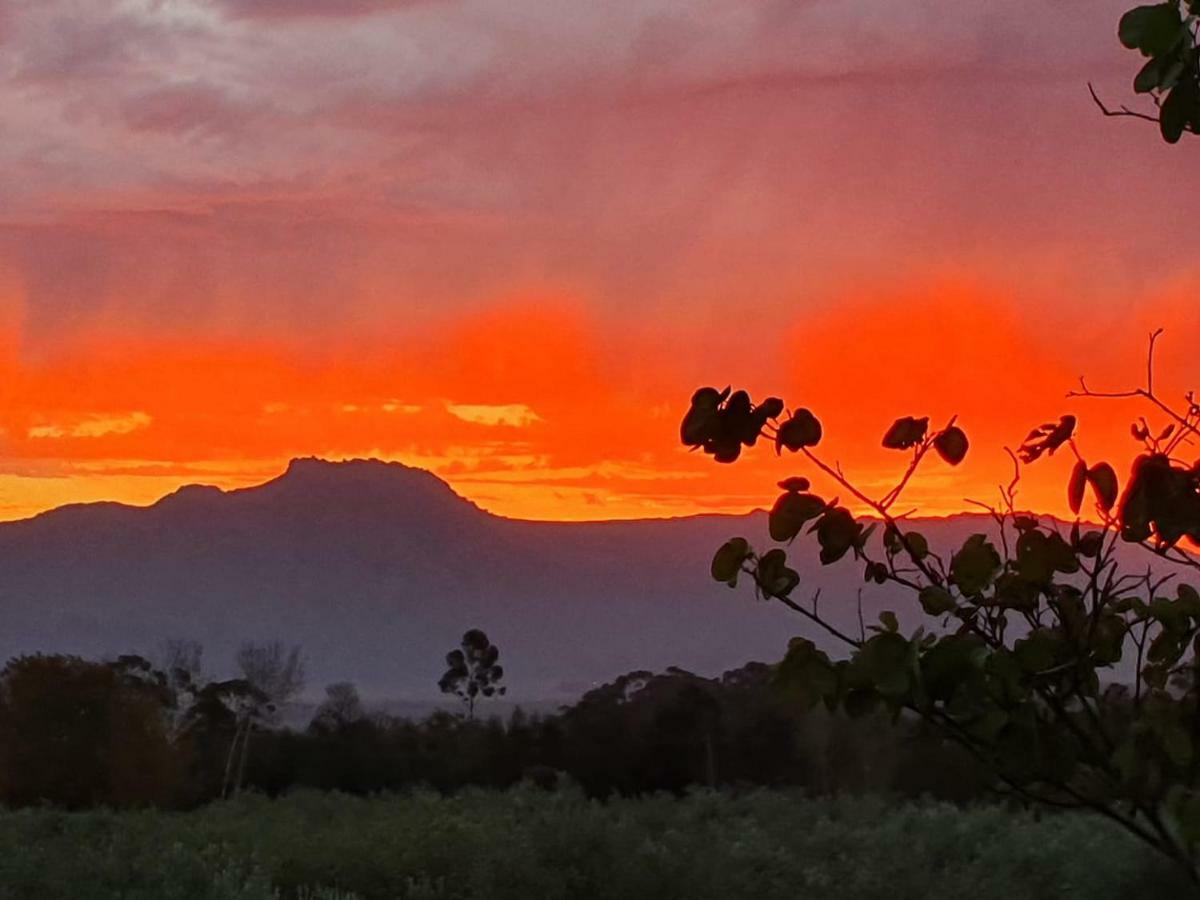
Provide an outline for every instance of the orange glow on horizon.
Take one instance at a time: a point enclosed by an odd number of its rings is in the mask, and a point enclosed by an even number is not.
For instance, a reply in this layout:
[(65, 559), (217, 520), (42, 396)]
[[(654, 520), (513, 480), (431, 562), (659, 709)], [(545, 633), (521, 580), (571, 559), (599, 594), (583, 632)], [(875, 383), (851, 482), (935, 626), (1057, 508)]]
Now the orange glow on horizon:
[[(705, 379), (722, 386), (741, 372), (755, 400), (775, 392), (794, 406), (809, 406), (823, 422), (827, 438), (818, 451), (870, 494), (882, 495), (903, 470), (907, 457), (878, 447), (883, 430), (899, 415), (930, 415), (937, 426), (954, 414), (971, 439), (971, 453), (958, 469), (931, 458), (897, 507), (937, 516), (968, 510), (967, 497), (992, 502), (1013, 471), (1004, 446), (1015, 447), (1031, 427), (1068, 411), (1078, 416), (1080, 450), (1091, 460), (1109, 459), (1122, 474), (1136, 449), (1127, 434), (1130, 420), (1151, 411), (1131, 403), (1064, 398), (1082, 371), (1096, 386), (1137, 384), (1145, 371), (1142, 321), (1157, 312), (1167, 329), (1159, 365), (1163, 386), (1200, 381), (1197, 363), (1183, 352), (1198, 336), (1182, 290), (1144, 308), (1129, 332), (1097, 354), (1091, 331), (1063, 335), (1018, 314), (1000, 293), (960, 279), (936, 278), (919, 290), (864, 289), (817, 314), (798, 316), (788, 329), (763, 331), (761, 356), (689, 354), (677, 348), (714, 345), (711, 329), (699, 324), (673, 327), (665, 341), (656, 327), (632, 328), (597, 319), (569, 297), (514, 297), (458, 319), (371, 341), (331, 339), (320, 348), (249, 339), (143, 340), (115, 335), (65, 342), (41, 356), (26, 352), (10, 327), (0, 354), (5, 465), (0, 473), (0, 519), (21, 518), (63, 503), (109, 499), (145, 505), (184, 483), (203, 482), (234, 489), (269, 480), (294, 456), (375, 457), (426, 467), (487, 510), (514, 517), (571, 520), (673, 516), (705, 512), (741, 512), (772, 504), (781, 477), (812, 473), (797, 458), (760, 445), (730, 467), (678, 446), (678, 424), (691, 393)], [(1018, 496), (1022, 507), (1065, 516), (1064, 485), (1071, 463), (1065, 452), (1028, 469)]]

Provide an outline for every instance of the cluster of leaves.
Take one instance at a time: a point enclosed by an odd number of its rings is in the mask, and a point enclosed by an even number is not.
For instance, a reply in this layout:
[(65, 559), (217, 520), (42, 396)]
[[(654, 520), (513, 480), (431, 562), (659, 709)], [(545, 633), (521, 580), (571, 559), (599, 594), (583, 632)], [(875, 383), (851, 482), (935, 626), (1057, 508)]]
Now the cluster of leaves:
[(504, 675), (504, 669), (498, 664), (499, 650), (490, 641), (485, 633), (478, 629), (471, 629), (464, 634), (459, 647), (449, 652), (446, 657), (447, 669), (439, 681), (439, 687), (443, 693), (453, 693), (466, 703), (469, 715), (473, 715), (475, 702), (479, 696), (488, 697), (505, 694), (506, 688), (499, 684)]
[[(851, 557), (863, 566), (864, 582), (896, 585), (910, 592), (931, 622), (906, 636), (893, 612), (883, 612), (878, 623), (849, 635), (823, 615), (815, 595), (809, 604), (796, 598), (803, 579), (782, 546), (758, 552), (741, 536), (724, 543), (712, 560), (712, 577), (733, 587), (746, 574), (759, 597), (784, 603), (844, 644), (849, 654), (836, 660), (806, 637), (794, 639), (780, 668), (781, 678), (808, 686), (807, 698), (858, 715), (877, 708), (917, 714), (990, 767), (1000, 784), (1028, 800), (1100, 811), (1195, 872), (1200, 830), (1200, 593), (1150, 569), (1133, 575), (1120, 570), (1117, 547), (1135, 543), (1183, 565), (1200, 566), (1179, 542), (1200, 543), (1200, 465), (1176, 458), (1187, 437), (1199, 437), (1200, 410), (1188, 394), (1188, 409), (1154, 437), (1143, 421), (1132, 433), (1143, 445), (1122, 491), (1115, 469), (1105, 461), (1089, 466), (1075, 444), (1076, 419), (1070, 415), (1033, 429), (1012, 459), (1018, 471), (999, 510), (989, 507), (993, 530), (972, 534), (946, 559), (889, 511), (929, 448), (953, 465), (963, 461), (969, 443), (954, 423), (930, 435), (927, 418), (900, 418), (884, 433), (883, 447), (912, 452), (909, 466), (894, 489), (880, 499), (869, 498), (805, 444), (795, 449), (869, 511), (874, 521), (857, 519), (847, 507), (812, 492), (807, 477), (788, 478), (768, 517), (771, 540), (791, 544), (801, 533), (814, 534), (822, 566)], [(1022, 462), (1031, 463), (1064, 447), (1077, 457), (1067, 488), (1067, 501), (1077, 517), (1069, 527), (1017, 512), (1012, 502)], [(1088, 526), (1078, 518), (1089, 490), (1094, 501)], [(762, 434), (778, 436), (786, 425), (767, 422)]]
[(1200, 460), (1188, 466), (1177, 463), (1162, 452), (1142, 455), (1135, 461), (1129, 485), (1121, 502), (1120, 513), (1122, 536), (1125, 540), (1140, 542), (1153, 539), (1159, 550), (1171, 548), (1186, 536), (1192, 543), (1200, 543)]
[[(827, 500), (810, 491), (810, 479), (798, 476), (779, 482), (783, 492), (774, 503), (769, 516), (769, 531), (773, 541), (790, 544), (803, 530), (816, 535), (822, 564), (831, 564), (850, 554), (866, 563), (865, 580), (881, 583), (887, 580), (888, 566), (867, 557), (865, 548), (878, 523), (863, 526), (838, 499)], [(820, 465), (811, 449), (819, 444), (823, 434), (822, 425), (809, 409), (802, 408), (782, 419), (784, 404), (775, 397), (755, 408), (745, 391), (731, 395), (745, 397), (736, 408), (750, 411), (751, 419), (738, 417), (740, 445), (753, 446), (759, 435), (774, 437), (777, 453), (784, 449), (801, 452)], [(761, 597), (786, 597), (800, 584), (799, 574), (787, 565), (787, 551), (777, 547), (757, 556), (746, 539), (739, 537), (724, 543), (712, 561), (712, 577), (735, 587), (742, 571), (752, 574), (756, 590)], [(970, 443), (964, 431), (951, 421), (944, 429), (930, 432), (929, 418), (906, 416), (896, 420), (882, 437), (882, 447), (900, 451), (911, 450), (910, 475), (928, 451), (933, 450), (948, 464), (957, 466), (966, 458)], [(719, 416), (725, 414), (725, 407), (711, 407), (711, 398), (730, 396), (728, 391), (703, 388), (696, 392), (681, 429), (681, 440), (694, 449), (706, 446), (713, 433), (724, 433)], [(919, 534), (903, 535), (891, 528), (886, 545), (897, 551), (909, 543), (924, 556), (929, 546)], [(885, 497), (881, 504), (885, 510), (899, 495), (898, 489)], [(733, 462), (738, 455), (713, 454), (718, 462)], [(705, 418), (710, 408), (716, 411), (718, 418)], [(759, 430), (752, 436), (744, 430), (752, 426)], [(701, 425), (712, 422), (711, 429)], [(766, 416), (761, 409), (775, 414)]]
[(696, 391), (692, 398), (691, 407), (681, 426), (681, 439), (685, 444), (703, 449), (705, 453), (712, 455), (718, 462), (731, 463), (739, 458), (743, 446), (753, 447), (767, 422), (777, 418), (783, 410), (783, 402), (777, 398), (769, 398), (757, 407), (751, 403), (748, 393), (741, 390), (732, 393), (729, 386), (722, 391), (707, 386)]
[(1161, 3), (1139, 6), (1125, 13), (1119, 21), (1118, 36), (1124, 47), (1140, 52), (1147, 60), (1134, 78), (1133, 86), (1135, 93), (1151, 95), (1158, 108), (1158, 121), (1163, 138), (1170, 143), (1176, 143), (1185, 132), (1200, 133), (1200, 51), (1197, 47), (1197, 17), (1200, 13), (1200, 3), (1195, 0), (1167, 0)]

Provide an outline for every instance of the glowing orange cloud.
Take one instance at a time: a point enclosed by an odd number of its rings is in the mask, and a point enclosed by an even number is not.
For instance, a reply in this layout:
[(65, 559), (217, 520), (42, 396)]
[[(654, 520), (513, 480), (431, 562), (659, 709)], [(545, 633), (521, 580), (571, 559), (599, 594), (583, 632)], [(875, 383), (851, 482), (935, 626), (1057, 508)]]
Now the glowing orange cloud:
[[(379, 456), (429, 467), (486, 508), (512, 516), (565, 519), (676, 515), (705, 511), (739, 512), (771, 503), (779, 478), (808, 472), (799, 458), (760, 445), (732, 467), (678, 446), (678, 421), (698, 380), (743, 376), (756, 399), (776, 392), (794, 406), (808, 406), (824, 421), (827, 438), (818, 450), (870, 493), (882, 494), (903, 469), (907, 458), (879, 447), (883, 430), (899, 415), (930, 415), (937, 426), (954, 414), (973, 442), (966, 462), (954, 470), (933, 459), (906, 494), (906, 502), (930, 514), (960, 511), (969, 497), (991, 502), (1013, 471), (1004, 446), (1015, 447), (1031, 426), (1069, 411), (1080, 417), (1080, 448), (1093, 459), (1110, 458), (1120, 470), (1134, 450), (1126, 427), (1138, 410), (1126, 404), (1064, 398), (1081, 371), (1122, 385), (1142, 377), (1144, 344), (1139, 332), (1099, 353), (1086, 327), (1075, 337), (1054, 335), (1018, 314), (1002, 295), (962, 279), (934, 278), (911, 290), (864, 289), (817, 314), (798, 318), (777, 338), (763, 331), (761, 356), (708, 354), (702, 361), (671, 348), (703, 345), (712, 336), (674, 328), (669, 345), (650, 329), (624, 329), (594, 318), (580, 302), (545, 296), (516, 296), (459, 319), (372, 341), (332, 341), (322, 347), (218, 338), (172, 342), (113, 337), (68, 343), (38, 358), (3, 355), (5, 465), (0, 477), (0, 515), (17, 518), (63, 502), (107, 498), (145, 503), (187, 481), (240, 486), (271, 478), (292, 455)], [(1177, 326), (1162, 346), (1164, 386), (1200, 376), (1182, 349), (1195, 339), (1196, 323), (1179, 314), (1178, 298), (1167, 296), (1157, 307), (1163, 322)], [(1019, 498), (1029, 508), (1064, 514), (1064, 483), (1071, 461), (1062, 454), (1027, 471)]]

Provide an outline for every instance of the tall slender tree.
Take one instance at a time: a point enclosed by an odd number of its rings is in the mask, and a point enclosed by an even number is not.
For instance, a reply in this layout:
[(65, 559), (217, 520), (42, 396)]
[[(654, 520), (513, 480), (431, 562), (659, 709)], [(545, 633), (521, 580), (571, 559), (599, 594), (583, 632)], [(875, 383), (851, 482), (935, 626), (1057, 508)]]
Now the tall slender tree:
[[(228, 792), (230, 783), (234, 793), (238, 793), (244, 782), (252, 731), (257, 727), (276, 724), (283, 705), (302, 691), (305, 683), (305, 668), (299, 645), (286, 650), (280, 641), (268, 643), (245, 642), (236, 652), (235, 663), (250, 691), (239, 691), (238, 727), (234, 734), (227, 761), (224, 793)], [(232, 768), (235, 754), (238, 759), (235, 775)]]

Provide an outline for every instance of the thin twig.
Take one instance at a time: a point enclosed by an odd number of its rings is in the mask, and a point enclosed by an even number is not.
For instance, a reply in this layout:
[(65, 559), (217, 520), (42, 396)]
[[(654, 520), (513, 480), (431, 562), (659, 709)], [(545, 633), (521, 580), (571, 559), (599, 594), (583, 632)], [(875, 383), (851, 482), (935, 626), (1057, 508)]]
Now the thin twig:
[(1117, 110), (1109, 109), (1100, 99), (1091, 83), (1089, 81), (1088, 89), (1094, 102), (1103, 114), (1108, 117), (1132, 117), (1156, 123), (1160, 122), (1158, 116), (1152, 116), (1139, 112), (1131, 110), (1124, 106)]

